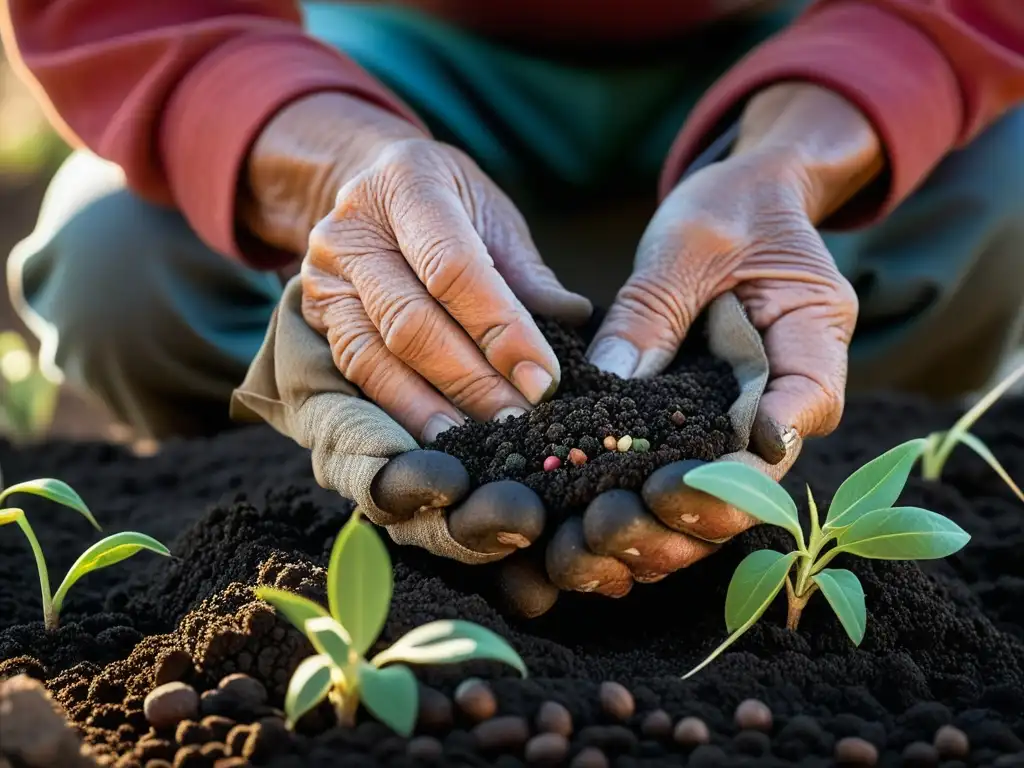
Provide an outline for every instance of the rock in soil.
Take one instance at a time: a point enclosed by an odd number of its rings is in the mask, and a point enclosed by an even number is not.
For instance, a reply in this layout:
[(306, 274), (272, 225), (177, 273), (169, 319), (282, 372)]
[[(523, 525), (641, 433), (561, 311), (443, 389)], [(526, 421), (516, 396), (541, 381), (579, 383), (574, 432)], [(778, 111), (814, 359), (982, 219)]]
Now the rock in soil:
[(24, 768), (90, 768), (96, 765), (73, 728), (69, 725), (61, 708), (50, 696), (41, 683), (24, 675), (18, 675), (0, 683), (0, 765), (12, 764)]
[[(907, 563), (836, 558), (834, 566), (855, 572), (865, 589), (869, 629), (860, 647), (853, 647), (825, 600), (811, 599), (796, 633), (785, 630), (785, 604), (780, 597), (749, 632), (705, 670), (684, 682), (679, 677), (726, 638), (722, 609), (729, 580), (738, 563), (754, 549), (791, 547), (789, 535), (763, 526), (747, 532), (702, 562), (618, 600), (568, 593), (544, 617), (524, 622), (500, 613), (495, 567), (467, 567), (386, 542), (395, 564), (394, 602), (374, 654), (417, 625), (442, 618), (472, 620), (506, 637), (530, 668), (527, 679), (496, 663), (416, 667), (417, 678), (448, 701), (452, 712), (414, 734), (434, 738), (444, 754), (437, 764), (518, 765), (539, 733), (568, 734), (564, 765), (591, 760), (594, 765), (826, 765), (841, 755), (848, 764), (898, 765), (928, 744), (946, 763), (983, 766), (1015, 762), (1024, 751), (1024, 537), (1021, 505), (983, 461), (963, 450), (950, 457), (941, 483), (925, 482), (915, 471), (898, 503), (934, 509), (956, 521), (973, 536), (966, 549), (944, 560)], [(61, 477), (81, 493), (107, 531), (140, 530), (170, 544), (173, 560), (140, 555), (89, 575), (71, 590), (56, 632), (42, 628), (31, 551), (17, 531), (0, 528), (0, 679), (23, 672), (41, 680), (101, 764), (149, 767), (247, 761), (260, 766), (409, 765), (409, 744), (361, 712), (357, 729), (338, 728), (327, 703), (311, 712), (292, 734), (280, 716), (289, 676), (312, 649), (304, 637), (252, 593), (259, 583), (290, 590), (326, 605), (325, 568), (331, 545), (351, 507), (315, 483), (306, 451), (259, 426), (196, 441), (169, 441), (152, 457), (142, 459), (111, 445), (55, 443), (16, 449), (0, 441), (0, 464), (9, 483), (41, 476)], [(822, 510), (850, 471), (898, 443), (949, 427), (958, 411), (905, 398), (853, 398), (835, 435), (809, 444), (785, 482), (807, 523), (804, 483), (809, 483)], [(42, 499), (19, 498), (35, 525), (52, 572), (63, 573), (94, 538), (86, 522), (61, 514)], [(145, 700), (176, 650), (181, 667), (163, 673), (191, 686), (219, 710), (194, 713), (187, 727), (157, 731), (146, 721)], [(1024, 479), (1024, 401), (1008, 398), (977, 424), (976, 432), (1017, 480)], [(529, 740), (484, 754), (471, 730), (498, 713), (530, 723)], [(220, 712), (222, 678), (246, 674), (266, 689), (266, 702)], [(450, 702), (459, 683), (472, 676), (486, 682), (492, 696), (479, 722)], [(637, 713), (624, 722), (604, 712), (599, 689), (601, 680), (615, 680), (630, 692)], [(746, 699), (760, 700), (772, 714), (771, 731), (736, 727), (735, 710)], [(663, 709), (675, 725), (671, 740), (646, 737), (645, 716)], [(948, 725), (965, 734), (967, 757), (949, 757), (936, 733)], [(689, 409), (682, 426), (707, 430)]]

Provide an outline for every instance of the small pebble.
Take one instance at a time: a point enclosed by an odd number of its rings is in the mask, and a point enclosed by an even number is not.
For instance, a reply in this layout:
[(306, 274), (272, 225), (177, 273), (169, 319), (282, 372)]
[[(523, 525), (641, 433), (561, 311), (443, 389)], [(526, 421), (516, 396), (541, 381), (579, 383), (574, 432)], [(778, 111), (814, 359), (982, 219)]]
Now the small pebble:
[(738, 728), (742, 730), (758, 730), (767, 732), (771, 730), (773, 723), (773, 717), (770, 708), (762, 702), (756, 699), (747, 699), (740, 703), (735, 712), (734, 721)]
[(173, 649), (162, 654), (157, 661), (154, 674), (154, 682), (158, 686), (171, 682), (180, 681), (193, 667), (193, 660), (190, 654), (180, 649)]
[(836, 762), (844, 766), (874, 766), (877, 762), (879, 757), (877, 748), (871, 743), (859, 737), (846, 737), (836, 743), (834, 754)]
[(180, 682), (171, 682), (160, 686), (149, 693), (144, 702), (144, 713), (148, 722), (157, 730), (173, 728), (182, 720), (197, 718), (199, 710), (199, 697), (194, 689), (190, 686)]
[(492, 718), (480, 723), (473, 728), (473, 734), (481, 750), (492, 752), (512, 752), (520, 750), (530, 737), (530, 731), (529, 726), (525, 718), (517, 716), (501, 716)]
[(641, 438), (635, 438), (632, 443), (632, 450), (637, 453), (647, 453), (650, 449), (650, 443), (647, 439)]
[(569, 451), (568, 459), (574, 466), (582, 466), (587, 462), (588, 458), (586, 454), (581, 450), (577, 448), (574, 448)]
[(438, 690), (425, 686), (420, 686), (419, 692), (418, 715), (417, 724), (420, 729), (439, 732), (450, 729), (454, 721), (453, 707), (450, 699)]
[(443, 756), (443, 745), (438, 739), (431, 736), (418, 736), (411, 739), (406, 746), (406, 753), (409, 757), (429, 760), (430, 759), (439, 758)]
[(632, 717), (635, 711), (635, 703), (633, 695), (626, 687), (616, 682), (606, 681), (599, 686), (599, 700), (604, 712), (613, 718), (622, 721), (627, 721)]
[(939, 760), (939, 755), (935, 746), (926, 742), (919, 741), (908, 744), (902, 752), (903, 765), (909, 768), (930, 768), (938, 764)]
[(570, 768), (608, 768), (609, 764), (608, 759), (601, 750), (595, 747), (586, 747), (577, 754), (570, 763)]
[(681, 746), (690, 748), (709, 743), (711, 736), (709, 728), (702, 719), (695, 717), (685, 717), (676, 724), (673, 734), (674, 741)]
[(674, 424), (678, 426), (682, 426), (686, 421), (686, 416), (681, 411), (677, 410), (671, 414), (670, 419)]
[(962, 730), (951, 725), (943, 725), (936, 732), (933, 743), (942, 758), (946, 760), (952, 760), (966, 758), (970, 752), (970, 744), (967, 736)]
[(543, 463), (543, 469), (548, 472), (556, 470), (561, 467), (561, 460), (556, 456), (548, 456)]
[(505, 470), (511, 472), (524, 471), (527, 463), (525, 457), (517, 453), (511, 453), (506, 458), (504, 464)]
[(611, 451), (616, 451), (618, 443), (617, 439), (613, 435), (609, 435), (604, 438), (603, 442), (603, 446), (606, 450)]
[(497, 701), (490, 687), (480, 679), (470, 678), (461, 683), (456, 689), (454, 695), (454, 701), (466, 716), (478, 722), (494, 717), (497, 711)]
[(525, 750), (525, 758), (528, 763), (539, 765), (549, 765), (560, 764), (565, 758), (569, 751), (569, 743), (566, 737), (558, 733), (540, 733), (532, 738), (527, 742)]
[(234, 673), (226, 676), (219, 681), (218, 688), (231, 696), (241, 709), (255, 710), (267, 702), (267, 691), (263, 684), (251, 676), (241, 673)]
[(633, 443), (632, 437), (628, 435), (625, 435), (617, 440), (616, 446), (617, 452), (624, 453), (629, 451)]
[(573, 733), (573, 722), (571, 712), (563, 705), (554, 701), (545, 701), (539, 709), (535, 721), (537, 729), (542, 732), (556, 733), (567, 738)]
[(672, 720), (670, 715), (664, 710), (658, 709), (647, 714), (644, 718), (641, 725), (641, 732), (645, 737), (653, 739), (664, 739), (668, 737), (672, 734)]

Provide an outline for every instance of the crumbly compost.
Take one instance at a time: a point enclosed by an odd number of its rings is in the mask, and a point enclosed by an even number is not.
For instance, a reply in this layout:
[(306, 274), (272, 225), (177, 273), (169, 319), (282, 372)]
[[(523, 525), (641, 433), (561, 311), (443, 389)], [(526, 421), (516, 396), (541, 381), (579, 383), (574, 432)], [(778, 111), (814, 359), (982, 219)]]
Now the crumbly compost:
[[(637, 490), (655, 469), (681, 459), (711, 460), (740, 447), (726, 411), (738, 397), (738, 385), (729, 366), (698, 347), (688, 346), (664, 374), (645, 380), (625, 380), (597, 369), (586, 361), (587, 330), (571, 329), (547, 319), (537, 321), (559, 360), (562, 376), (556, 396), (523, 416), (509, 418), (500, 423), (470, 423), (443, 433), (432, 446), (462, 460), (474, 485), (501, 479), (515, 479), (539, 493), (549, 513), (558, 516), (583, 509), (596, 495), (614, 488)], [(603, 445), (609, 435), (617, 441), (628, 436), (635, 444), (626, 452)], [(583, 452), (587, 460), (579, 466), (569, 459), (572, 448)], [(559, 459), (557, 470), (545, 470), (545, 461), (553, 456)], [(636, 451), (637, 439), (648, 441), (650, 450)]]

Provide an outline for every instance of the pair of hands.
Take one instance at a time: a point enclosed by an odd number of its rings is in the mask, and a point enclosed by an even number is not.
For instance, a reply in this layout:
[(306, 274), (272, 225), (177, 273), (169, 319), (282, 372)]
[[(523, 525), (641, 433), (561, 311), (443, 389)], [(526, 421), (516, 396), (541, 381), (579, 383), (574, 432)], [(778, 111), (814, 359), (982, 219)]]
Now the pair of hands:
[[(538, 254), (523, 218), (505, 194), (461, 151), (425, 138), (416, 128), (384, 111), (341, 95), (323, 94), (304, 99), (281, 112), (258, 139), (248, 163), (250, 195), (243, 212), (248, 228), (266, 242), (306, 254), (302, 267), (303, 317), (327, 339), (338, 371), (425, 445), (450, 426), (522, 413), (551, 395), (559, 383), (558, 360), (530, 318), (531, 312), (578, 323), (590, 316), (590, 302), (564, 288)], [(619, 293), (589, 351), (591, 362), (623, 377), (653, 376), (670, 362), (694, 319), (718, 294), (735, 291), (764, 340), (772, 374), (756, 417), (752, 445), (767, 462), (748, 452), (733, 456), (775, 474), (788, 467), (800, 438), (829, 433), (842, 415), (847, 348), (856, 318), (856, 299), (814, 228), (880, 170), (879, 142), (865, 119), (844, 101), (814, 86), (784, 85), (763, 92), (747, 106), (734, 155), (685, 179), (662, 203), (638, 246), (634, 273)], [(559, 588), (624, 595), (635, 581), (654, 581), (711, 553), (718, 543), (750, 527), (752, 518), (681, 486), (681, 471), (653, 474), (641, 495), (618, 491), (595, 501), (581, 520), (569, 521), (554, 535), (546, 554), (547, 577)], [(470, 497), (448, 517), (453, 537), (463, 545), (510, 553), (533, 542), (543, 528), (543, 509), (532, 511), (511, 491), (503, 514), (501, 493), (484, 505)], [(400, 515), (399, 487), (408, 493), (414, 460), (391, 461), (375, 483), (374, 499), (389, 513)], [(423, 487), (440, 507), (460, 501), (458, 471), (442, 459), (424, 461)], [(538, 582), (544, 576), (519, 567), (510, 579)]]

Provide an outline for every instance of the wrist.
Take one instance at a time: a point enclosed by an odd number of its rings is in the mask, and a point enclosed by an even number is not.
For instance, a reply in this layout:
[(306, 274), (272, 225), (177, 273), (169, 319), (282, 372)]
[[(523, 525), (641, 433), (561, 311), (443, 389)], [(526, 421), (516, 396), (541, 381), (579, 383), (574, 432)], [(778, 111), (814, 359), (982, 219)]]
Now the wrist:
[(808, 218), (815, 224), (820, 223), (879, 177), (886, 164), (881, 141), (870, 121), (854, 106), (837, 94), (815, 85), (803, 83), (783, 83), (764, 90), (750, 100), (741, 116), (739, 137), (732, 152), (733, 156), (763, 157), (770, 163), (786, 169), (799, 186)]
[(286, 106), (265, 127), (249, 151), (238, 195), (238, 216), (240, 225), (267, 244), (301, 255), (305, 252), (310, 231), (333, 207), (338, 190), (349, 180), (370, 165), (384, 148), (397, 141), (426, 137), (420, 128), (389, 111), (344, 93), (326, 92), (307, 96)]

